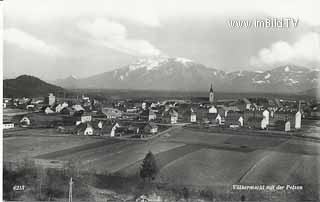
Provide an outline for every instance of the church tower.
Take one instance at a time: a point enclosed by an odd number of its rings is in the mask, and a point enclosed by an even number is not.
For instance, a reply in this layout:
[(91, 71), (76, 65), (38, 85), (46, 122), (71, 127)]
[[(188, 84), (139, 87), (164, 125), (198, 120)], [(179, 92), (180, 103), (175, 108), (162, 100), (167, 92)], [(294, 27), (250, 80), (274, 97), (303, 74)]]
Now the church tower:
[(212, 103), (214, 102), (214, 94), (212, 85), (211, 83), (211, 87), (209, 93), (209, 102)]

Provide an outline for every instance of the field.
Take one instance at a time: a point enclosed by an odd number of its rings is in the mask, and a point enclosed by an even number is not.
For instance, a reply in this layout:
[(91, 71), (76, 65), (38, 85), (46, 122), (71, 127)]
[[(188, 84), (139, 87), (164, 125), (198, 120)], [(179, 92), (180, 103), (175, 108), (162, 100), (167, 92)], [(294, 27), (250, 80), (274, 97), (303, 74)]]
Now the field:
[(46, 136), (40, 137), (33, 137), (27, 136), (29, 137), (9, 137), (3, 139), (3, 157), (4, 161), (19, 161), (23, 160), (27, 158), (31, 158), (42, 154), (49, 153), (61, 150), (91, 143), (99, 142), (102, 140), (96, 139), (87, 138), (69, 137), (50, 137)]
[[(223, 187), (230, 190), (233, 184), (299, 185), (304, 185), (306, 190), (302, 193), (312, 199), (319, 196), (318, 193), (320, 181), (320, 144), (315, 142), (286, 138), (246, 135), (231, 135), (193, 131), (181, 128), (176, 128), (162, 136), (149, 141), (131, 140), (123, 140), (107, 138), (72, 137), (46, 136), (41, 137), (40, 132), (35, 136), (30, 135), (26, 137), (20, 136), (4, 138), (4, 160), (16, 161), (28, 157), (37, 159), (67, 161), (75, 161), (79, 169), (100, 174), (109, 173), (119, 174), (123, 176), (138, 176), (142, 160), (148, 151), (154, 152), (160, 172), (155, 182), (164, 184), (200, 187)], [(320, 128), (312, 128), (313, 133)]]

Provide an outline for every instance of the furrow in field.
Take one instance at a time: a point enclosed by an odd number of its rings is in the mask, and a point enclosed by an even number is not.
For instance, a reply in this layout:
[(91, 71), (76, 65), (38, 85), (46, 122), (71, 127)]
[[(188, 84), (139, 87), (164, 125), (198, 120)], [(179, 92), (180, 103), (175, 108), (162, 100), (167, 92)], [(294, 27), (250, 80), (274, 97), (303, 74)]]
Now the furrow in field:
[(51, 159), (57, 159), (57, 158), (62, 156), (67, 155), (85, 150), (88, 150), (93, 148), (102, 147), (106, 145), (113, 144), (118, 142), (122, 140), (112, 139), (108, 139), (110, 140), (102, 140), (98, 142), (86, 144), (84, 145), (73, 147), (71, 148), (58, 151), (45, 154), (37, 156), (34, 158)]

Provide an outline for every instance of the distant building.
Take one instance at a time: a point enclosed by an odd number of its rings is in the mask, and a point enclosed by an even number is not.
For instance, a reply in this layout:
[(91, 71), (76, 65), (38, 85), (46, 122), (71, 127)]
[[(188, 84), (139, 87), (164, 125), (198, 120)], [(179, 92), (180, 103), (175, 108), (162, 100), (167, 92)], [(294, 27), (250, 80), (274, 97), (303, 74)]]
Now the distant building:
[(320, 117), (320, 105), (316, 105), (318, 106), (314, 106), (311, 111), (310, 114), (311, 117), (318, 118)]
[(56, 100), (55, 95), (54, 97), (53, 93), (50, 93), (48, 97), (48, 104), (49, 106), (53, 106), (55, 104)]
[(155, 120), (157, 116), (156, 116), (155, 112), (154, 112), (151, 110), (147, 109), (143, 111), (142, 112), (140, 115), (140, 119), (146, 120), (148, 121)]
[(73, 109), (78, 112), (81, 111), (85, 111), (85, 110), (80, 104), (76, 104), (72, 106), (72, 110)]
[(5, 130), (6, 129), (10, 129), (14, 128), (14, 123), (12, 122), (6, 121), (4, 122), (3, 123), (3, 129)]
[(178, 112), (176, 111), (172, 108), (171, 107), (168, 111), (164, 112), (163, 117), (166, 121), (167, 122), (172, 124), (176, 124), (178, 120)]
[(54, 113), (54, 112), (48, 105), (44, 110), (45, 115), (46, 114), (50, 114)]
[(64, 114), (72, 116), (76, 113), (76, 110), (70, 107), (66, 107), (64, 108), (59, 112), (62, 114)]
[(91, 114), (87, 113), (84, 113), (82, 114), (80, 119), (82, 123), (90, 122), (92, 119), (92, 118)]
[(103, 108), (102, 111), (103, 115), (104, 113), (105, 115), (108, 119), (113, 119), (118, 118), (122, 116), (122, 111), (118, 110), (120, 109), (112, 108)]
[(209, 113), (217, 113), (217, 108), (216, 107), (212, 105), (209, 109)]
[(213, 88), (211, 83), (211, 87), (209, 93), (209, 101), (210, 103), (214, 103), (214, 93)]
[(114, 137), (116, 133), (116, 129), (121, 127), (120, 126), (117, 122), (113, 124), (110, 134), (110, 137)]
[(299, 111), (295, 112), (287, 111), (277, 111), (273, 113), (273, 117), (270, 118), (270, 125), (272, 125), (272, 127), (277, 125), (276, 122), (279, 121), (289, 121), (291, 129), (300, 129), (301, 127), (301, 112)]
[(266, 121), (263, 117), (249, 117), (246, 121), (246, 126), (253, 129), (266, 129), (267, 126)]
[(274, 126), (276, 130), (288, 132), (291, 131), (291, 124), (289, 120), (278, 120), (274, 123), (273, 127)]
[(78, 125), (77, 124), (76, 130), (77, 135), (92, 135), (94, 134), (94, 130), (92, 126), (88, 123), (82, 123)]
[(227, 117), (225, 119), (225, 123), (226, 127), (234, 128), (238, 127), (242, 127), (243, 125), (243, 117), (240, 113), (236, 112), (229, 112)]
[(29, 118), (26, 116), (24, 116), (20, 121), (21, 127), (26, 127), (30, 126), (31, 122)]
[(218, 113), (208, 113), (207, 116), (208, 122), (214, 125), (217, 125), (218, 126), (222, 124), (222, 118), (220, 114)]
[(191, 112), (190, 115), (190, 122), (193, 123), (197, 122), (197, 116), (193, 109), (191, 107), (190, 112)]
[(64, 103), (56, 105), (55, 108), (55, 112), (56, 112), (60, 113), (64, 108), (68, 107), (68, 103), (64, 102)]
[(154, 123), (151, 122), (147, 123), (147, 124), (144, 128), (145, 133), (154, 134), (158, 132), (158, 126)]

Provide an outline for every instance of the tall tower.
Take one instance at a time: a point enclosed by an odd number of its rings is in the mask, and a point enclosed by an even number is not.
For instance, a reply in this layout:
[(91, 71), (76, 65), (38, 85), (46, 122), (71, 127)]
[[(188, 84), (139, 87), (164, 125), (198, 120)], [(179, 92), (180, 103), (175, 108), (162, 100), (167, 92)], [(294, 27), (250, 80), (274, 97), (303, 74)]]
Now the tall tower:
[(48, 100), (48, 104), (49, 106), (53, 106), (55, 103), (55, 95), (54, 97), (53, 93), (49, 93)]
[(212, 85), (212, 84), (211, 82), (211, 87), (209, 93), (209, 102), (212, 103), (214, 102), (214, 93)]

